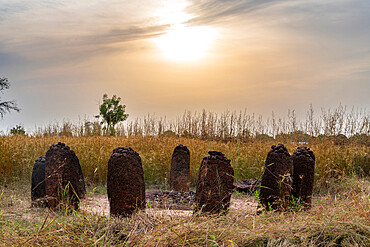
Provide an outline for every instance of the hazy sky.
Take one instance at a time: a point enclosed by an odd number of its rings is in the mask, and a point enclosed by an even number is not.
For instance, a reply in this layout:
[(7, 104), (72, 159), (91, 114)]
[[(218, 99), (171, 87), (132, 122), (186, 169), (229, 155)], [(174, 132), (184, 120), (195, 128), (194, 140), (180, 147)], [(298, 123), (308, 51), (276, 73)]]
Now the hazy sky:
[(102, 1), (88, 0), (0, 0), (0, 77), (7, 77), (13, 85), (0, 96), (2, 100), (15, 99), (22, 111), (8, 114), (0, 122), (0, 130), (5, 130), (21, 123), (27, 128), (65, 120), (75, 121), (98, 114), (98, 104), (104, 93), (122, 97), (131, 119), (151, 113), (170, 118), (182, 114), (185, 109), (196, 111), (204, 109), (216, 112), (245, 109), (256, 114), (270, 115), (272, 110), (278, 115), (286, 115), (287, 109), (294, 109), (303, 116), (311, 103), (317, 109), (336, 106), (340, 103), (350, 106), (370, 108), (370, 0), (274, 0), (227, 0), (159, 1), (139, 0), (133, 1), (111, 0)]

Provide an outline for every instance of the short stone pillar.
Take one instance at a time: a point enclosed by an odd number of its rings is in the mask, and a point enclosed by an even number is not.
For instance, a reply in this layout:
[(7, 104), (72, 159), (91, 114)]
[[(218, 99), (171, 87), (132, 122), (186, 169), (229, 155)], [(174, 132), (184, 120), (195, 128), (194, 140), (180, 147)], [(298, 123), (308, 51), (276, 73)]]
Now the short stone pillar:
[(227, 213), (229, 208), (231, 195), (233, 191), (234, 171), (230, 164), (230, 160), (225, 157), (221, 152), (215, 151), (208, 151), (209, 155), (204, 157), (200, 167), (196, 189), (195, 204), (195, 211), (214, 213), (218, 214), (221, 213)]
[(142, 162), (139, 154), (129, 147), (121, 147), (114, 149), (108, 163), (107, 186), (107, 190), (110, 207), (110, 214), (113, 216), (131, 216), (136, 210), (145, 208), (145, 189), (144, 174), (142, 166)]
[(273, 145), (267, 155), (265, 163), (264, 170), (262, 177), (260, 191), (260, 201), (263, 207), (267, 210), (277, 210), (281, 211), (288, 210), (292, 183), (293, 162), (287, 149), (283, 144), (278, 144), (277, 146)]
[(74, 153), (72, 154), (74, 157), (74, 162), (78, 163), (77, 164), (78, 170), (79, 187), (77, 188), (81, 191), (79, 191), (80, 199), (84, 198), (87, 192), (86, 193), (86, 188), (83, 174), (81, 166), (79, 162), (79, 160), (74, 151), (71, 151)]
[(187, 147), (181, 144), (176, 147), (175, 148), (173, 153), (171, 162), (170, 179), (170, 190), (187, 192), (189, 191), (190, 183), (190, 152)]
[(45, 201), (44, 200), (46, 195), (45, 180), (45, 155), (43, 155), (36, 159), (33, 168), (31, 182), (31, 194), (32, 206), (47, 206)]
[(293, 197), (298, 198), (302, 200), (303, 204), (306, 209), (310, 208), (312, 203), (312, 196), (314, 183), (315, 161), (315, 157), (313, 152), (309, 148), (302, 146), (297, 148), (291, 157), (293, 161), (293, 176), (292, 193)]
[(73, 209), (78, 209), (80, 199), (86, 192), (81, 168), (77, 157), (73, 151), (63, 143), (59, 142), (60, 143), (52, 145), (46, 153), (45, 160), (45, 188), (48, 206), (53, 209), (61, 202), (66, 203), (66, 205), (75, 208)]

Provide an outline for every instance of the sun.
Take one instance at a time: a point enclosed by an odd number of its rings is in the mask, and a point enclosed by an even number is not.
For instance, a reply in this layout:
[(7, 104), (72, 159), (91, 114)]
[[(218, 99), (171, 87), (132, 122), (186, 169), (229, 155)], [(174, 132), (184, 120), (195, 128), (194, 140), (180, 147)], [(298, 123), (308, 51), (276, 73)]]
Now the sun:
[(216, 36), (216, 33), (214, 29), (206, 26), (188, 27), (181, 25), (177, 25), (165, 34), (159, 37), (154, 39), (155, 42), (166, 58), (175, 61), (192, 61), (200, 59), (206, 56), (209, 49)]

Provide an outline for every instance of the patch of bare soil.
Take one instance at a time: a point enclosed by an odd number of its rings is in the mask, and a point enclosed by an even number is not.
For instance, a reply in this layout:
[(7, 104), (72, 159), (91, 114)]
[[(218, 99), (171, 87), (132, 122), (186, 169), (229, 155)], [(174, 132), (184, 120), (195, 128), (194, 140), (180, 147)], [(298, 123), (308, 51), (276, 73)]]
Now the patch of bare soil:
[[(43, 221), (51, 212), (48, 208), (36, 207), (31, 207), (31, 200), (26, 197), (20, 197), (12, 196), (6, 199), (6, 207), (3, 207), (0, 215), (8, 217), (22, 218), (28, 221)], [(147, 191), (147, 204), (145, 212), (147, 215), (159, 217), (174, 216), (188, 217), (192, 216), (193, 210), (192, 201), (185, 204), (174, 205), (174, 201), (169, 201), (172, 203), (158, 203), (158, 197), (152, 197), (153, 193), (158, 195), (158, 192), (154, 191)], [(87, 194), (80, 204), (80, 210), (83, 212), (91, 213), (103, 216), (104, 215), (109, 217), (109, 211), (110, 211), (108, 198), (106, 194)], [(235, 214), (255, 214), (257, 209), (258, 204), (253, 197), (242, 195), (235, 195), (233, 194), (231, 198), (230, 213)], [(162, 199), (165, 200), (169, 198), (165, 197)]]
[(99, 194), (97, 195), (86, 195), (85, 199), (82, 200), (80, 205), (80, 209), (84, 211), (92, 212), (92, 213), (104, 215), (109, 215), (109, 205), (108, 196)]
[(255, 198), (247, 196), (236, 196), (232, 195), (231, 200), (230, 208), (230, 212), (236, 214), (255, 214), (257, 210), (258, 203)]
[[(154, 201), (147, 197), (147, 202), (146, 213), (151, 214), (170, 215), (187, 216), (192, 215), (192, 204), (187, 204), (184, 206), (178, 205), (176, 208), (172, 203), (171, 205), (161, 204), (159, 205), (157, 201)], [(84, 211), (91, 212), (97, 214), (109, 216), (109, 203), (107, 195), (97, 194), (99, 195), (87, 195), (85, 199), (83, 199), (80, 205), (80, 209)], [(236, 214), (255, 214), (257, 209), (258, 204), (253, 197), (238, 195), (238, 196), (232, 194), (230, 208), (230, 212)]]

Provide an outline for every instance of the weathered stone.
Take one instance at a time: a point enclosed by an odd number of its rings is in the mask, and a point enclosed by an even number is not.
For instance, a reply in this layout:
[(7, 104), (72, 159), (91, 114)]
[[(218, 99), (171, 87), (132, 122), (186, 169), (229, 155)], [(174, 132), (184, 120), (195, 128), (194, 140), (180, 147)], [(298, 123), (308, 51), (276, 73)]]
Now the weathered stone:
[(110, 215), (116, 215), (129, 216), (138, 209), (145, 209), (145, 189), (144, 174), (142, 166), (142, 162), (139, 154), (129, 147), (120, 147), (113, 150), (113, 152), (108, 163), (107, 186), (108, 197), (110, 205)]
[(79, 190), (80, 199), (85, 197), (86, 193), (87, 193), (86, 190), (85, 183), (81, 166), (79, 162), (79, 160), (76, 154), (75, 154), (72, 150), (75, 161), (77, 161), (78, 170), (79, 186), (80, 192)]
[(170, 179), (170, 190), (187, 192), (189, 191), (190, 183), (190, 152), (187, 147), (180, 144), (175, 148), (173, 153), (171, 162)]
[(260, 193), (260, 201), (262, 205), (267, 210), (271, 209), (280, 211), (288, 209), (289, 204), (292, 181), (293, 163), (290, 156), (289, 152), (283, 144), (278, 144), (277, 146), (273, 145), (268, 153), (265, 163), (264, 170), (262, 177)]
[(44, 200), (46, 195), (45, 182), (45, 155), (43, 155), (36, 159), (33, 168), (31, 182), (31, 194), (32, 206), (47, 206), (45, 200)]
[(234, 171), (230, 164), (230, 160), (225, 157), (221, 152), (215, 151), (208, 151), (209, 155), (204, 157), (200, 167), (196, 189), (195, 206), (195, 210), (197, 211), (213, 213), (226, 213), (229, 208), (231, 195), (233, 191)]
[(82, 173), (77, 156), (75, 154), (70, 148), (63, 143), (59, 142), (60, 143), (52, 145), (46, 153), (45, 160), (45, 184), (48, 206), (53, 209), (62, 201), (75, 209), (78, 209), (79, 201), (81, 197), (85, 194), (85, 188)]
[(293, 161), (293, 174), (292, 195), (296, 198), (300, 198), (303, 202), (305, 208), (310, 208), (312, 203), (312, 197), (314, 181), (315, 157), (313, 153), (309, 148), (302, 146), (297, 148), (291, 157)]
[(249, 194), (253, 193), (260, 188), (261, 180), (262, 179), (248, 179), (238, 182), (234, 182), (233, 185), (235, 190), (241, 193), (244, 193)]

